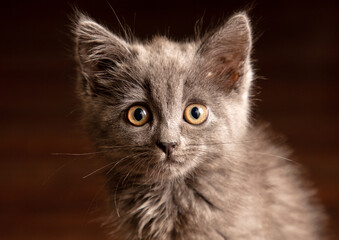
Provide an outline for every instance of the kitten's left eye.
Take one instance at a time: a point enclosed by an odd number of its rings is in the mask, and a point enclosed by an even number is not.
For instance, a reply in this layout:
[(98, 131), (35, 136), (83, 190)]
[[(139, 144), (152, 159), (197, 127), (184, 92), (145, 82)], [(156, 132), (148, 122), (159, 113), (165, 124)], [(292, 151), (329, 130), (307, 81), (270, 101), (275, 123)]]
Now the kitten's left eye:
[(184, 118), (187, 122), (191, 124), (196, 125), (202, 124), (206, 120), (208, 116), (208, 112), (207, 108), (203, 105), (199, 104), (192, 104), (188, 106), (187, 106), (184, 112)]
[(146, 107), (137, 105), (129, 108), (127, 115), (127, 117), (130, 123), (136, 126), (141, 126), (147, 123), (149, 119), (150, 114)]

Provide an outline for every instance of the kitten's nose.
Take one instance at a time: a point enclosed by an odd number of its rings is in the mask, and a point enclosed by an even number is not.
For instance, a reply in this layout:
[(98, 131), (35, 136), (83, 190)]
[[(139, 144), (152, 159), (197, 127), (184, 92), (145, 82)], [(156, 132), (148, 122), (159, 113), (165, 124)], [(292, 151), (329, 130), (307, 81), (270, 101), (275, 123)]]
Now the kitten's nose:
[(178, 143), (174, 142), (157, 142), (157, 146), (164, 151), (165, 154), (166, 152), (166, 155), (171, 155), (173, 151), (178, 145)]

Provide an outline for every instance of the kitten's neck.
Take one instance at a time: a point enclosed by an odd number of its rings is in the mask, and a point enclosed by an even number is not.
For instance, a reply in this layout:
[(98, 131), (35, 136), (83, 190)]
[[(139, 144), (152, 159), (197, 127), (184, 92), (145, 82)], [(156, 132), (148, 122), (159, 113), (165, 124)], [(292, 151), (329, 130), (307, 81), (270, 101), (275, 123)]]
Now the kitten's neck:
[[(113, 219), (119, 220), (112, 223), (117, 225), (117, 228), (124, 228), (129, 225), (128, 232), (135, 229), (133, 234), (144, 237), (147, 236), (157, 236), (156, 239), (187, 239), (187, 234), (179, 231), (186, 226), (194, 232), (199, 233), (202, 225), (216, 224), (215, 216), (225, 212), (225, 196), (225, 182), (229, 182), (228, 187), (232, 192), (232, 176), (223, 168), (219, 166), (210, 171), (201, 170), (184, 178), (180, 178), (173, 180), (165, 180), (151, 184), (140, 184), (127, 181), (124, 185), (111, 187), (112, 191), (111, 195), (113, 204), (115, 209)], [(236, 205), (234, 193), (230, 199), (226, 199), (229, 205)], [(207, 231), (214, 228), (206, 226), (203, 231)], [(221, 233), (214, 232), (217, 235)]]

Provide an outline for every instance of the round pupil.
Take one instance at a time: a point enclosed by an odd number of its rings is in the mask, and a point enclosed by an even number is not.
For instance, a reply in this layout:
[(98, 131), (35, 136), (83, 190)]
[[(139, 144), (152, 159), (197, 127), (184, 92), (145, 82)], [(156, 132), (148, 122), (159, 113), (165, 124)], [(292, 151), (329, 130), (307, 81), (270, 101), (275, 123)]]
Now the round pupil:
[(147, 114), (145, 110), (141, 108), (137, 108), (134, 112), (134, 117), (137, 121), (141, 121), (146, 115)]
[(193, 118), (198, 119), (200, 117), (202, 109), (197, 107), (193, 107), (191, 111), (191, 114)]

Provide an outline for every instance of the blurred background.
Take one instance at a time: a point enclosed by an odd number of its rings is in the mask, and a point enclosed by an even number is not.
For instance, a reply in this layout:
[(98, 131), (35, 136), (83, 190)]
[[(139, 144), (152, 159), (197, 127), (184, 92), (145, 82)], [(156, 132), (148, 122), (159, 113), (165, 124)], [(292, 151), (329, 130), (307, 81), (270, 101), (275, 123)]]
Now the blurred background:
[[(117, 32), (122, 31), (117, 20), (106, 0), (90, 1), (8, 1), (1, 3), (0, 58), (0, 183), (1, 192), (0, 203), (0, 240), (21, 239), (73, 239), (105, 239), (105, 232), (100, 225), (100, 217), (105, 208), (105, 180), (100, 172), (84, 177), (103, 165), (99, 156), (89, 153), (94, 151), (86, 135), (81, 131), (79, 103), (74, 93), (75, 67), (72, 53), (73, 45), (70, 31), (72, 7), (76, 6)], [(339, 109), (338, 105), (339, 83), (338, 75), (339, 35), (339, 4), (335, 1), (243, 1), (168, 1), (164, 2), (122, 1), (109, 0), (123, 24), (128, 25), (138, 38), (146, 39), (157, 33), (169, 35), (178, 40), (193, 36), (196, 21), (204, 16), (203, 28), (214, 25), (238, 10), (251, 7), (250, 13), (256, 38), (253, 55), (257, 74), (260, 78), (256, 82), (258, 92), (255, 110), (255, 119), (269, 121), (275, 131), (282, 133), (286, 136), (289, 144), (295, 151), (295, 159), (305, 167), (318, 192), (319, 199), (324, 205), (330, 217), (330, 230), (334, 239), (339, 239)]]

